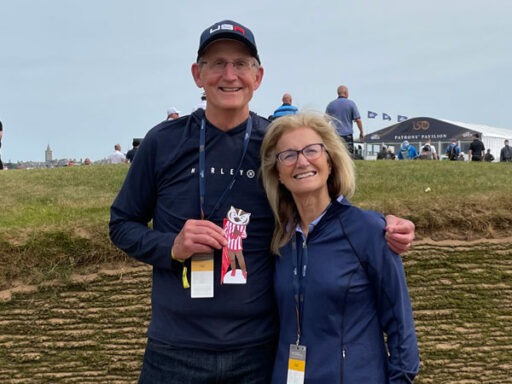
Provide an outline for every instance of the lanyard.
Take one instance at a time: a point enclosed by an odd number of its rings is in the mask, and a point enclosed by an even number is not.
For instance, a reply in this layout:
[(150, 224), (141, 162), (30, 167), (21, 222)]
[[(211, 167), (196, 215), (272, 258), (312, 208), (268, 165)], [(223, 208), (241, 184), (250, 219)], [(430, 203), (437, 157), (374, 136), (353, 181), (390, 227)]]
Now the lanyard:
[[(201, 219), (205, 219), (204, 209), (205, 193), (205, 172), (206, 164), (205, 157), (206, 125), (204, 117), (201, 122), (199, 149), (199, 181), (200, 203)], [(250, 115), (247, 121), (243, 144), (242, 154), (236, 171), (233, 176), (231, 181), (217, 201), (214, 207), (207, 218), (209, 219), (225, 199), (235, 183), (237, 175), (238, 175), (245, 157), (250, 139), (252, 130), (252, 119)]]
[(302, 238), (303, 243), (301, 255), (301, 258), (297, 249), (297, 241), (296, 232), (292, 237), (292, 255), (293, 277), (294, 296), (296, 307), (297, 329), (297, 339), (296, 344), (299, 345), (301, 336), (301, 328), (302, 326), (301, 321), (303, 318), (304, 303), (305, 287), (305, 279), (307, 270), (308, 258), (308, 252), (305, 238)]

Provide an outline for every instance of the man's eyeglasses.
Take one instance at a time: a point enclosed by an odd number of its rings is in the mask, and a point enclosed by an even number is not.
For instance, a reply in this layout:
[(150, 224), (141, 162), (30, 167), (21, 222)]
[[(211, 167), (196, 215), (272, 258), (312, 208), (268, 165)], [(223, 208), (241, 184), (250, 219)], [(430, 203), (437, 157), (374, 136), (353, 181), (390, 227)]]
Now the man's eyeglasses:
[(286, 150), (276, 154), (276, 158), (284, 165), (294, 165), (297, 161), (300, 153), (308, 160), (314, 160), (320, 157), (323, 152), (325, 148), (324, 144), (320, 143), (315, 143), (306, 146), (299, 150)]
[(231, 64), (235, 73), (240, 75), (248, 73), (251, 68), (256, 65), (253, 60), (240, 59), (232, 61), (223, 60), (222, 58), (218, 60), (210, 61), (201, 61), (200, 64), (205, 65), (208, 69), (210, 71), (216, 74), (220, 74), (224, 72), (228, 64)]

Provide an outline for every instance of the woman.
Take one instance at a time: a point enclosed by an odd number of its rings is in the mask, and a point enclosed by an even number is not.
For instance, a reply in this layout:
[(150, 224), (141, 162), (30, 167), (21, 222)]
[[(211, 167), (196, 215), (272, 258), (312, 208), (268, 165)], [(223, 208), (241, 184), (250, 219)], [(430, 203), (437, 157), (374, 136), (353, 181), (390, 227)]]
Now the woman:
[(274, 282), (280, 320), (280, 335), (272, 383), (303, 382), (310, 384), (341, 383), (411, 383), (419, 368), (419, 357), (411, 305), (404, 272), (400, 257), (391, 251), (382, 236), (385, 225), (382, 215), (354, 207), (348, 201), (355, 191), (354, 165), (347, 150), (325, 116), (317, 114), (299, 114), (281, 117), (271, 124), (264, 139), (261, 150), (263, 183), (275, 217), (275, 229), (271, 248), (277, 255)]

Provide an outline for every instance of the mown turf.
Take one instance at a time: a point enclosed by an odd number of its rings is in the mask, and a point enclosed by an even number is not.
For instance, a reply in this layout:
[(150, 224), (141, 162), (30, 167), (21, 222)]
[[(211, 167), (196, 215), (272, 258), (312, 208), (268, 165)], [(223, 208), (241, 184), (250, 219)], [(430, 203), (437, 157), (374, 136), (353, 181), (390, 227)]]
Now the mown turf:
[[(136, 383), (145, 341), (145, 332), (149, 318), (151, 277), (149, 267), (134, 263), (111, 245), (107, 233), (108, 209), (127, 171), (128, 167), (103, 166), (42, 170), (1, 172), (0, 179), (3, 190), (3, 208), (0, 212), (0, 289), (11, 289), (2, 293), (0, 307), (0, 383)], [(357, 162), (358, 190), (352, 201), (358, 205), (409, 218), (415, 222), (419, 241), (404, 259), (414, 309), (422, 362), (418, 383), (512, 383), (512, 204), (510, 184), (512, 169), (508, 164), (481, 164), (419, 161), (415, 162)]]

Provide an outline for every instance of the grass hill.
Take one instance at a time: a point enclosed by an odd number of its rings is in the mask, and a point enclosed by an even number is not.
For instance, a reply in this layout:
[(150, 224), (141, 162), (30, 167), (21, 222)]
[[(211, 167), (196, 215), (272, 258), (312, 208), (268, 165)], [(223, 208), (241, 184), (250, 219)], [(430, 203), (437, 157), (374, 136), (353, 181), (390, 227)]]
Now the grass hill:
[[(149, 317), (150, 268), (131, 260), (112, 246), (108, 238), (109, 208), (126, 174), (128, 167), (104, 165), (35, 170), (0, 172), (2, 191), (2, 208), (0, 218), (0, 381), (7, 383), (124, 383), (136, 381), (145, 342), (145, 331)], [(413, 303), (423, 368), (416, 383), (512, 383), (512, 210), (511, 187), (512, 167), (508, 164), (481, 164), (442, 161), (380, 162), (357, 161), (358, 189), (352, 201), (359, 206), (409, 218), (416, 223), (417, 239), (412, 250), (403, 256)]]

